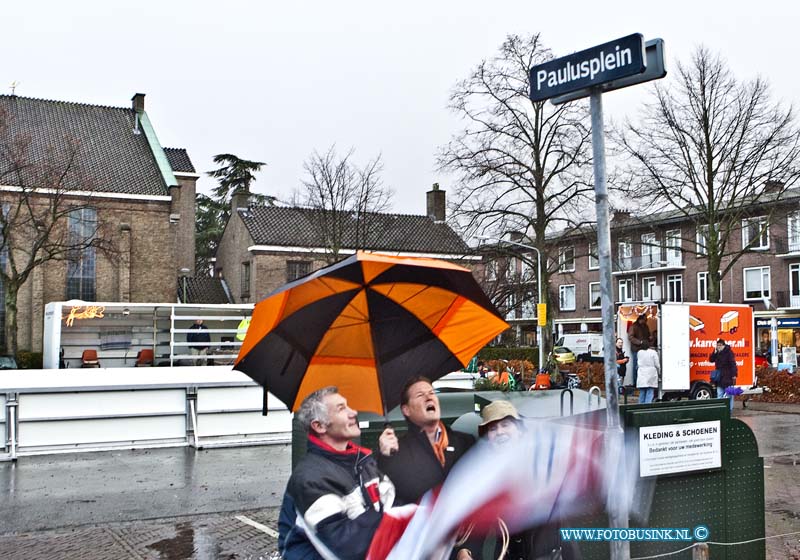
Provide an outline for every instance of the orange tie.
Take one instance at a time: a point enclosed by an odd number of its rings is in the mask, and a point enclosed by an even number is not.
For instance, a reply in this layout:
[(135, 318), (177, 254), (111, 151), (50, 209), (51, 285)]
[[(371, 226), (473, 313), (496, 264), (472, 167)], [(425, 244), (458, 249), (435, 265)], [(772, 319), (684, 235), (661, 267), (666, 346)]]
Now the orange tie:
[(438, 431), (439, 436), (438, 441), (433, 444), (433, 448), (434, 452), (443, 468), (445, 464), (445, 450), (448, 445), (448, 438), (446, 430), (444, 425), (440, 420), (439, 424)]

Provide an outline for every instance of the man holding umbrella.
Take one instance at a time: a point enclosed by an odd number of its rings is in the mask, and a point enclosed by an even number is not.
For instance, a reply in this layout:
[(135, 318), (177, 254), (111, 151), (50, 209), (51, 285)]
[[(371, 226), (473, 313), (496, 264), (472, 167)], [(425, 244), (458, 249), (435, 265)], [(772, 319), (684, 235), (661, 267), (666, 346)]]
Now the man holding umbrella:
[(454, 431), (444, 425), (440, 418), (440, 407), (438, 398), (430, 381), (426, 377), (418, 376), (410, 379), (403, 390), (401, 398), (401, 410), (407, 422), (408, 432), (398, 439), (391, 427), (387, 427), (379, 438), (379, 448), (378, 465), (382, 472), (386, 473), (395, 485), (399, 503), (417, 503), (424, 493), (443, 482), (447, 474), (455, 463), (475, 441), (470, 435)]
[(295, 416), (308, 433), (308, 453), (294, 469), (287, 486), (287, 502), (292, 501), (297, 513), (296, 520), (281, 519), (281, 541), (286, 548), (281, 551), (284, 558), (308, 558), (308, 546), (302, 539), (288, 538), (286, 533), (304, 533), (319, 553), (318, 558), (360, 559), (365, 557), (373, 536), (383, 517), (384, 508), (391, 507), (394, 500), (394, 487), (389, 479), (380, 473), (371, 451), (354, 444), (351, 440), (361, 435), (356, 412), (348, 406), (346, 400), (333, 386), (320, 389), (307, 396)]
[[(474, 438), (470, 435), (452, 430), (441, 421), (439, 400), (430, 381), (421, 375), (407, 381), (401, 395), (401, 410), (407, 422), (408, 432), (398, 439), (391, 427), (387, 427), (379, 438), (379, 448), (378, 465), (382, 472), (386, 473), (395, 485), (399, 503), (416, 503), (429, 490), (442, 484), (452, 467), (466, 452), (474, 442)], [(457, 558), (468, 558), (472, 556), (467, 549), (461, 549)]]

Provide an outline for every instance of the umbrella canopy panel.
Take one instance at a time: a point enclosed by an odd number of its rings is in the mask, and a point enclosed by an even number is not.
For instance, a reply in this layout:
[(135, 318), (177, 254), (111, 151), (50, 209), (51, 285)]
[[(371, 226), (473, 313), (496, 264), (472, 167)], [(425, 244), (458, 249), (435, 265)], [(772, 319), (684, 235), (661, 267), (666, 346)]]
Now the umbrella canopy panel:
[(354, 409), (383, 413), (399, 404), (401, 387), (413, 375), (425, 375), (433, 379), (460, 368), (487, 342), (507, 327), (468, 270), (448, 263), (441, 267), (397, 265), (398, 258), (384, 257), (376, 262), (356, 258), (359, 254), (285, 287), (256, 306), (252, 321), (235, 367), (251, 376), (295, 410), (309, 393), (328, 385), (337, 385)]

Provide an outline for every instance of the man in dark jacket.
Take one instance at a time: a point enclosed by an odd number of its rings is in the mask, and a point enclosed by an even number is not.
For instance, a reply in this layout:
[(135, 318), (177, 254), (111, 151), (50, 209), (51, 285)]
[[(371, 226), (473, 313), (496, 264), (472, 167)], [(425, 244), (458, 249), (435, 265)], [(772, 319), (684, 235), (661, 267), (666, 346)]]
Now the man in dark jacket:
[[(471, 435), (451, 430), (441, 421), (439, 400), (430, 380), (418, 375), (407, 382), (401, 396), (401, 410), (406, 419), (408, 430), (399, 440), (391, 427), (384, 430), (379, 439), (378, 467), (394, 482), (399, 504), (416, 503), (428, 490), (441, 485), (453, 466), (466, 452), (475, 441)], [(468, 551), (464, 549), (458, 558), (467, 557)], [(474, 557), (478, 557), (476, 549)]]
[[(394, 488), (391, 482), (380, 473), (371, 451), (354, 444), (351, 440), (360, 435), (356, 411), (348, 407), (345, 399), (334, 386), (315, 391), (305, 399), (296, 415), (297, 420), (308, 432), (308, 453), (295, 468), (288, 483), (283, 508), (289, 510), (292, 502), (297, 516), (291, 521), (291, 513), (282, 511), (279, 527), (279, 539), (283, 559), (336, 557), (342, 560), (362, 560), (368, 551), (372, 538), (382, 519), (384, 508), (391, 507), (394, 497)], [(310, 557), (309, 541), (317, 551)]]
[[(717, 384), (717, 397), (722, 398), (726, 396), (725, 392), (727, 388), (735, 385), (738, 371), (735, 356), (731, 348), (721, 337), (716, 344), (716, 349), (710, 355), (709, 360), (715, 364), (715, 368), (720, 371), (720, 378)], [(727, 395), (730, 400), (730, 409), (733, 410), (733, 395)]]
[(637, 387), (637, 371), (638, 361), (637, 359), (638, 351), (642, 349), (644, 344), (651, 344), (654, 342), (648, 325), (646, 315), (643, 313), (638, 316), (635, 322), (630, 325), (627, 332), (631, 347), (632, 367), (632, 386)]
[(206, 365), (206, 357), (211, 339), (207, 328), (203, 323), (203, 319), (197, 319), (193, 325), (189, 327), (192, 332), (187, 334), (187, 342), (191, 344), (190, 349), (192, 355), (197, 356), (194, 360), (194, 366), (201, 366)]

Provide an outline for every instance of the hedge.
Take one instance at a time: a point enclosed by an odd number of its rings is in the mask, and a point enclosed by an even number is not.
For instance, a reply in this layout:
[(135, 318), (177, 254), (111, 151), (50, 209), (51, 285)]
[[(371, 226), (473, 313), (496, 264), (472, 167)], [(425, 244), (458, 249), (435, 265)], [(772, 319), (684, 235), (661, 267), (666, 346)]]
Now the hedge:
[(538, 348), (532, 347), (484, 347), (478, 354), (478, 360), (486, 362), (493, 360), (522, 360), (534, 363), (538, 363)]
[(43, 369), (43, 355), (41, 352), (19, 351), (17, 352), (16, 359), (18, 369)]

